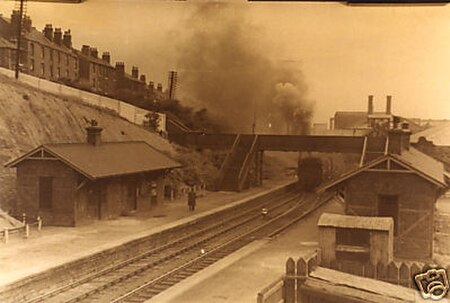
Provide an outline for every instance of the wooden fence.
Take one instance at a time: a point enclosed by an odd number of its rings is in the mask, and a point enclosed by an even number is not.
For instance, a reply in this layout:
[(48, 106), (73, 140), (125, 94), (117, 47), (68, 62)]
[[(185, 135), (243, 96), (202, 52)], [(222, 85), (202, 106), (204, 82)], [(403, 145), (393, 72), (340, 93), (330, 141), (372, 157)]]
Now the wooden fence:
[[(405, 261), (401, 262), (391, 262), (388, 264), (379, 263), (374, 265), (369, 263), (365, 264), (352, 262), (334, 262), (331, 264), (322, 264), (319, 259), (316, 251), (308, 256), (299, 258), (296, 263), (293, 258), (289, 258), (286, 263), (286, 272), (284, 276), (266, 287), (257, 294), (257, 303), (300, 303), (301, 294), (301, 286), (310, 273), (318, 266), (324, 267), (355, 275), (374, 279), (405, 287), (416, 289), (416, 285), (414, 279), (415, 274), (425, 272), (430, 268), (442, 268), (434, 264), (429, 264)], [(450, 266), (447, 266), (447, 272), (450, 272)]]
[(42, 221), (40, 217), (37, 217), (35, 221), (29, 222), (27, 222), (25, 214), (24, 214), (22, 218), (22, 221), (23, 225), (18, 227), (12, 228), (4, 228), (4, 229), (0, 231), (0, 237), (2, 237), (5, 244), (9, 242), (9, 239), (10, 235), (23, 235), (24, 238), (29, 238), (30, 234), (30, 228), (35, 227), (38, 232), (40, 232), (42, 228)]

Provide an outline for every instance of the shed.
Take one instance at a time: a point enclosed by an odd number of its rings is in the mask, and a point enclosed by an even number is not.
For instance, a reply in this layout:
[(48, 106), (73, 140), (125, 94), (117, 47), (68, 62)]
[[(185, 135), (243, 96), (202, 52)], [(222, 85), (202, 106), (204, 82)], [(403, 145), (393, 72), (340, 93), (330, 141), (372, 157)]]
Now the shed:
[(165, 175), (172, 169), (180, 167), (179, 163), (142, 141), (108, 142), (101, 142), (101, 127), (91, 126), (87, 128), (87, 143), (44, 144), (32, 150), (20, 157), (6, 164), (7, 167), (15, 167), (17, 171), (17, 189), (18, 197), (15, 211), (19, 213), (25, 213), (30, 217), (40, 216), (46, 225), (74, 226), (86, 220), (114, 218), (127, 213), (146, 211), (161, 202), (164, 196), (164, 185)]
[(355, 216), (327, 213), (323, 213), (318, 222), (321, 253), (321, 259), (324, 264), (330, 264), (336, 261), (359, 261), (363, 263), (370, 262), (374, 264), (381, 262), (386, 265), (393, 259), (393, 219), (386, 217), (375, 217)]

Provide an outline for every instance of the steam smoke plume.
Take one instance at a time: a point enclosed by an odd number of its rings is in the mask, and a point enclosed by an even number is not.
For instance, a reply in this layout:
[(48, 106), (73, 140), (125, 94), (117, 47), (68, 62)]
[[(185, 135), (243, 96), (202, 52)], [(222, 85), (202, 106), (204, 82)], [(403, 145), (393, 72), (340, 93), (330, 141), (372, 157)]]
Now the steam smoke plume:
[(261, 33), (260, 29), (246, 23), (244, 10), (232, 5), (214, 3), (201, 5), (190, 19), (188, 25), (193, 31), (180, 50), (178, 66), (181, 92), (183, 96), (182, 101), (188, 100), (194, 106), (207, 108), (216, 118), (226, 123), (231, 131), (250, 132), (252, 128), (253, 118), (256, 111), (257, 123), (256, 131), (267, 132), (269, 123), (272, 131), (285, 132), (287, 123), (292, 131), (294, 123), (309, 121), (312, 113), (312, 106), (305, 101), (306, 88), (300, 74), (279, 67), (266, 56), (264, 51), (257, 47), (258, 42), (254, 34)]

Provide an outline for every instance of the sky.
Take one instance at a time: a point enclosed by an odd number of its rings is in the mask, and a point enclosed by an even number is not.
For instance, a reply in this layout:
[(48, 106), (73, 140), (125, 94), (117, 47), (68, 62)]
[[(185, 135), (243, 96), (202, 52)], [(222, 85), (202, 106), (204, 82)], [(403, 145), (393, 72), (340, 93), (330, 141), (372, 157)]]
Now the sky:
[[(402, 116), (441, 119), (450, 117), (450, 6), (349, 6), (341, 3), (295, 2), (261, 2), (229, 1), (225, 11), (222, 5), (210, 4), (212, 11), (219, 10), (214, 15), (214, 26), (230, 26), (230, 22), (239, 22), (249, 39), (247, 47), (274, 63), (302, 74), (305, 98), (314, 104), (314, 122), (325, 122), (338, 110), (367, 110), (367, 95), (374, 95), (375, 110), (384, 110), (386, 95), (393, 95), (393, 112)], [(202, 21), (192, 19), (197, 9), (206, 3), (198, 1), (128, 0), (87, 0), (80, 4), (64, 4), (28, 2), (27, 11), (39, 31), (48, 23), (72, 31), (74, 46), (79, 49), (83, 43), (97, 47), (99, 52), (110, 51), (113, 61), (124, 61), (129, 72), (133, 64), (139, 66), (140, 72), (146, 74), (148, 80), (167, 84), (167, 72), (172, 69), (179, 70), (182, 91), (182, 75), (184, 71), (180, 64), (180, 54), (190, 42), (192, 31), (210, 31), (211, 22), (205, 22), (205, 28), (199, 27)], [(0, 4), (0, 12), (9, 17), (15, 2), (2, 0)], [(221, 41), (221, 47), (226, 48), (227, 44)], [(220, 9), (228, 16), (220, 16)], [(235, 18), (228, 18), (231, 13)], [(195, 27), (190, 25), (197, 22)]]

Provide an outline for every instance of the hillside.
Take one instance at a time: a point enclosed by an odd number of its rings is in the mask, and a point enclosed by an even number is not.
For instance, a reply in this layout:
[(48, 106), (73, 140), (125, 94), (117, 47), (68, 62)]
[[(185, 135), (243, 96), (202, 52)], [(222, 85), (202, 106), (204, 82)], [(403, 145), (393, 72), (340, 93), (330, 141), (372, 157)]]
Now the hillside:
[(172, 151), (172, 146), (157, 134), (148, 131), (110, 112), (85, 105), (73, 98), (60, 97), (45, 93), (1, 75), (0, 76), (0, 202), (0, 208), (7, 210), (14, 196), (15, 170), (2, 167), (6, 162), (43, 143), (82, 142), (86, 139), (85, 129), (88, 120), (95, 119), (104, 130), (102, 134), (104, 141), (142, 140), (163, 151)]

